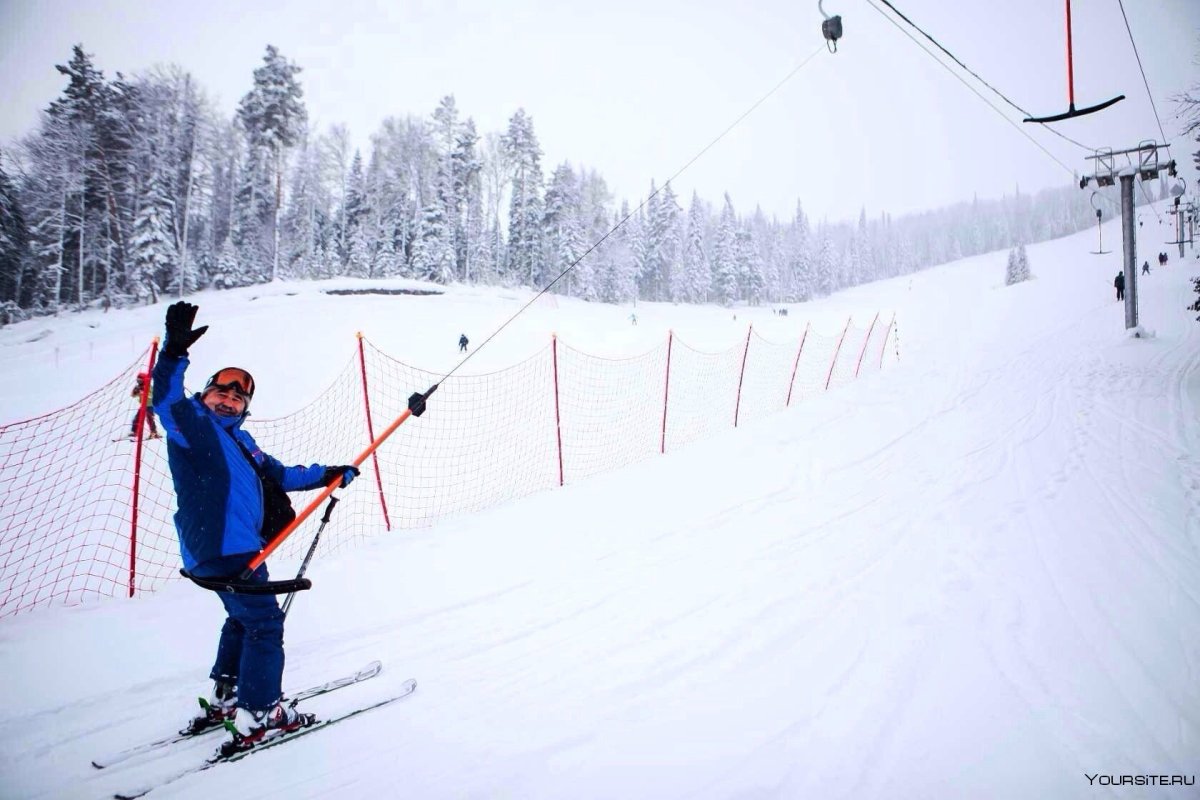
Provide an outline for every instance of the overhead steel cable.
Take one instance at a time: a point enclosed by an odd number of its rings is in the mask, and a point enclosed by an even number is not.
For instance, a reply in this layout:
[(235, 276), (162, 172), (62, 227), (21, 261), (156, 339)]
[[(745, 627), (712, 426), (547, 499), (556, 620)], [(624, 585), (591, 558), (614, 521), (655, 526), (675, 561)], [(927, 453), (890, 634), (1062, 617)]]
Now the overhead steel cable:
[(545, 294), (586, 257), (598, 247), (650, 202), (653, 198), (667, 187), (734, 129), (739, 124), (775, 93), (825, 48), (824, 44), (803, 60), (767, 92), (738, 117), (723, 131), (665, 181), (663, 185), (650, 194), (635, 208), (629, 212), (583, 253), (560, 272), (557, 276), (494, 331), (474, 350), (447, 373), (443, 377), (439, 384), (451, 376), (528, 308)]
[[(942, 52), (964, 70), (994, 93), (1010, 106), (1021, 113), (1026, 117), (1032, 117), (1033, 115), (1013, 101), (974, 71), (933, 37), (910, 19), (888, 0), (878, 0), (885, 5), (897, 16), (931, 42)], [(1088, 146), (1070, 137), (1043, 123), (1039, 123), (1048, 131), (1070, 143), (1090, 152), (1094, 152), (1094, 148)], [(897, 24), (871, 0), (866, 0), (878, 12), (894, 24)], [(926, 48), (922, 47), (932, 57), (948, 69), (944, 63), (937, 59)], [(964, 85), (970, 86), (963, 81)], [(914, 41), (920, 46), (919, 42)], [(949, 70), (953, 74), (953, 70)]]
[(1168, 156), (1170, 156), (1170, 143), (1167, 138), (1161, 122), (1139, 53), (1132, 32), (1123, 4), (1123, 0), (1118, 0), (1122, 15), (1137, 62), (1158, 127), (1162, 140), (1167, 148)]
[[(910, 33), (874, 4), (873, 0), (866, 0), (869, 4), (904, 35), (925, 52), (937, 63), (945, 69), (998, 114), (1003, 119), (1065, 170), (1069, 174), (1074, 178), (1076, 171), (1069, 167), (1029, 134), (1024, 128), (1016, 123), (977, 90), (946, 64), (938, 58)], [(1087, 148), (1077, 142), (1072, 142), (1081, 147)]]

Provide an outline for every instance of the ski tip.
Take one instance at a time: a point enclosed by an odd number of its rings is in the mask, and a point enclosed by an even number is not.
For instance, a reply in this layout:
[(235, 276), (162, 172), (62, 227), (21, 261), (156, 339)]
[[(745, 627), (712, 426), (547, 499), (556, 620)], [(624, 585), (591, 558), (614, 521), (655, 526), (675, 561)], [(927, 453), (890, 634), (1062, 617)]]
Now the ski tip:
[(106, 766), (106, 764), (98, 763), (94, 760), (90, 762), (92, 766), (97, 769), (104, 769)]
[(378, 674), (382, 668), (382, 662), (376, 659), (368, 664), (356, 673), (355, 678), (357, 680), (364, 680)]

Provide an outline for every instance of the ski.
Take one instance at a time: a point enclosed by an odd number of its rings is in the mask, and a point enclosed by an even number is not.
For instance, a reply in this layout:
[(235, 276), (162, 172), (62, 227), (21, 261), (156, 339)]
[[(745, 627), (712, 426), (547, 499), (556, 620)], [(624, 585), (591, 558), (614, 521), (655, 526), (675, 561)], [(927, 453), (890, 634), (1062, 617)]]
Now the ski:
[[(225, 730), (222, 724), (216, 724), (193, 732), (181, 731), (173, 735), (132, 747), (106, 757), (93, 760), (91, 765), (98, 769), (104, 769), (144, 754), (218, 730)], [(373, 661), (355, 673), (303, 690), (285, 698), (296, 703), (374, 678), (380, 673), (382, 666), (380, 661)], [(207, 702), (201, 699), (201, 707)]]
[(329, 718), (319, 719), (305, 727), (270, 738), (245, 750), (235, 752), (227, 756), (215, 755), (200, 763), (189, 767), (152, 784), (133, 791), (113, 794), (114, 800), (131, 800), (142, 797), (156, 789), (224, 763), (237, 761), (254, 754), (291, 741), (302, 736), (321, 730), (356, 716), (406, 698), (415, 691), (417, 684), (415, 679), (409, 679), (402, 685), (397, 693), (375, 702)]

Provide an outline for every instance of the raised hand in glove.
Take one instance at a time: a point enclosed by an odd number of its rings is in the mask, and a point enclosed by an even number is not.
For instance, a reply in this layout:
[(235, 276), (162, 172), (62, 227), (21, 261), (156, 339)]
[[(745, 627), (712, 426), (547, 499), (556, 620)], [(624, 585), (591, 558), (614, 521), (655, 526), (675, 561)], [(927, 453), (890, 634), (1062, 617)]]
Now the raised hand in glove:
[(164, 355), (179, 358), (187, 356), (190, 346), (208, 330), (208, 325), (193, 330), (192, 326), (198, 311), (198, 306), (183, 301), (179, 301), (168, 307), (166, 314), (166, 335), (162, 350)]
[(341, 480), (340, 487), (344, 488), (350, 484), (360, 473), (360, 469), (352, 465), (344, 465), (340, 466), (326, 467), (321, 480), (322, 484), (327, 486), (335, 479), (341, 476)]

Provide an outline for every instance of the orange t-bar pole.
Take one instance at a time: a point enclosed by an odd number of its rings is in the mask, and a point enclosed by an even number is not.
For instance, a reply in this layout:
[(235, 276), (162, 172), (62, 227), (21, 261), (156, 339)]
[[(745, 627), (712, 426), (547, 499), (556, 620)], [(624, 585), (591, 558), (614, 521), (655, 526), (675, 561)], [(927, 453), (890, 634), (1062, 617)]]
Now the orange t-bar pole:
[[(342, 477), (338, 476), (328, 485), (298, 514), (296, 518), (260, 551), (248, 564), (241, 577), (246, 580), (278, 547), (287, 538), (341, 485)], [(358, 467), (413, 414), (419, 416), (425, 411), (425, 401), (437, 387), (436, 383), (424, 394), (415, 394), (409, 398), (409, 407), (392, 422), (353, 462), (353, 466)]]

